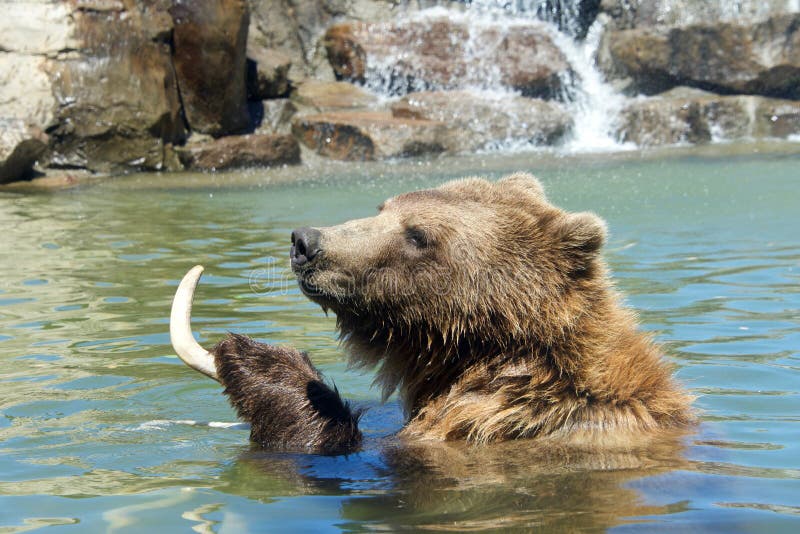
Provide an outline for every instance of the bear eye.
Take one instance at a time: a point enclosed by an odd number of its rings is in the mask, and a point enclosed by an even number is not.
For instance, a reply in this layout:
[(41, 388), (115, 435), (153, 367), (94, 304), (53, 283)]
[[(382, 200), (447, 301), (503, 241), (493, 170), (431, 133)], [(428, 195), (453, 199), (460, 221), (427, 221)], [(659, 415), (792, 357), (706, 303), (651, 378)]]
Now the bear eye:
[(424, 248), (428, 245), (428, 241), (426, 236), (423, 231), (418, 228), (411, 227), (406, 229), (406, 238), (410, 244), (417, 248)]

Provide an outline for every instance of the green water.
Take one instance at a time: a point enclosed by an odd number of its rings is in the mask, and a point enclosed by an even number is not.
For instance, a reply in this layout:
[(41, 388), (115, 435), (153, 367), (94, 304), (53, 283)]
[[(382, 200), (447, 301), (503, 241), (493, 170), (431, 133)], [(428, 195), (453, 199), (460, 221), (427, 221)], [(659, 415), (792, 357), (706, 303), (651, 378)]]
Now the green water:
[[(0, 532), (34, 529), (93, 531), (302, 532), (418, 529), (449, 530), (508, 529), (797, 532), (800, 527), (800, 156), (788, 154), (713, 157), (690, 154), (643, 160), (634, 156), (579, 159), (525, 155), (358, 167), (325, 163), (302, 168), (208, 176), (131, 176), (58, 192), (0, 193)], [(554, 202), (573, 210), (593, 210), (608, 220), (612, 235), (606, 253), (619, 285), (644, 322), (666, 346), (680, 379), (697, 394), (703, 424), (681, 444), (629, 458), (533, 458), (530, 443), (476, 450), (454, 446), (417, 454), (397, 448), (389, 436), (403, 424), (397, 403), (380, 404), (370, 376), (348, 371), (333, 330), (334, 321), (300, 294), (287, 269), (289, 232), (296, 226), (327, 224), (372, 214), (384, 197), (471, 173), (496, 177), (518, 168), (538, 173)], [(362, 423), (368, 439), (365, 451), (345, 457), (266, 453), (249, 447), (247, 429), (206, 424), (237, 421), (217, 384), (186, 368), (172, 355), (167, 332), (168, 309), (178, 279), (196, 262), (207, 266), (195, 303), (194, 327), (202, 342), (210, 344), (229, 330), (304, 349), (349, 399), (370, 408)]]

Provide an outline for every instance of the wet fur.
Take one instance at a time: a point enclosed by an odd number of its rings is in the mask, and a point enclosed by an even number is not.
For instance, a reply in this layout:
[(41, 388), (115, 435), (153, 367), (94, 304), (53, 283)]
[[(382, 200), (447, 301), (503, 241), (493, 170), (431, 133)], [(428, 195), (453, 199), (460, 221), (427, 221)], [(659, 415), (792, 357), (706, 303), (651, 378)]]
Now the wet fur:
[(341, 453), (353, 451), (361, 445), (362, 435), (358, 429), (359, 411), (354, 411), (341, 398), (336, 388), (327, 385), (306, 354), (294, 349), (263, 344), (241, 335), (231, 334), (212, 349), (220, 381), (225, 385), (225, 393), (241, 418), (251, 423), (251, 440), (266, 448), (281, 450), (309, 450), (330, 453)]
[[(660, 433), (692, 424), (691, 397), (675, 384), (656, 344), (638, 328), (636, 317), (622, 306), (610, 282), (600, 251), (606, 232), (604, 222), (591, 213), (569, 214), (549, 203), (536, 179), (520, 173), (496, 183), (473, 179), (451, 182), (433, 190), (410, 193), (388, 200), (377, 217), (323, 230), (325, 254), (313, 270), (297, 272), (300, 281), (319, 290), (309, 297), (335, 312), (342, 337), (355, 366), (376, 369), (376, 379), (386, 397), (397, 389), (409, 421), (400, 434), (406, 440), (466, 440), (479, 443), (530, 437), (541, 443), (596, 448), (630, 447), (659, 437)], [(304, 446), (321, 450), (339, 450), (360, 442), (356, 419), (334, 389), (319, 386), (324, 393), (311, 399), (307, 384), (324, 384), (306, 356), (290, 349), (275, 349), (234, 335), (214, 350), (221, 380), (240, 415), (253, 424), (253, 440), (266, 446)], [(410, 230), (425, 234), (425, 246), (409, 247), (404, 240)], [(340, 281), (344, 275), (359, 283), (347, 288)], [(392, 277), (374, 276), (384, 270)]]

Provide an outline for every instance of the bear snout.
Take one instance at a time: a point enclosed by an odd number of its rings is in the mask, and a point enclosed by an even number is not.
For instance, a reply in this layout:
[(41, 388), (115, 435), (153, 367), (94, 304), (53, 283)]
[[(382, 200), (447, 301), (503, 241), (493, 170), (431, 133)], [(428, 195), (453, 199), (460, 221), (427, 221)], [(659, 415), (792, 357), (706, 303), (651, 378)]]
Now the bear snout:
[(291, 235), (291, 243), (290, 256), (292, 267), (296, 268), (305, 266), (307, 264), (311, 263), (321, 250), (320, 248), (321, 234), (319, 230), (308, 227), (303, 227), (293, 231)]

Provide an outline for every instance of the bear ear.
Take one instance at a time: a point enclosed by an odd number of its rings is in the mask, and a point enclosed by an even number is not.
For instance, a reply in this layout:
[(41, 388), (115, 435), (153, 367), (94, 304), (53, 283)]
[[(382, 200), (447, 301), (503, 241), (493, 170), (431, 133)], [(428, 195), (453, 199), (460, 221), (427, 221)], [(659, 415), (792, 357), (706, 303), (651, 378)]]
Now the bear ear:
[(518, 172), (501, 179), (498, 183), (505, 187), (510, 187), (520, 191), (524, 191), (543, 201), (547, 200), (544, 190), (539, 180), (529, 173), (522, 172)]
[(561, 224), (558, 232), (566, 250), (577, 256), (588, 257), (595, 255), (606, 241), (607, 233), (606, 223), (598, 216), (591, 212), (567, 213)]

